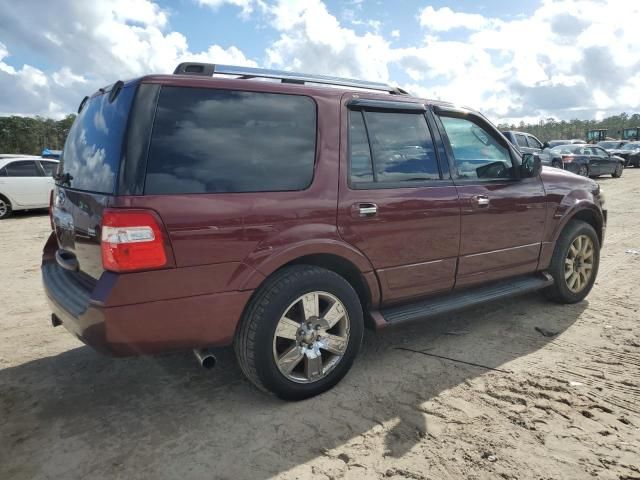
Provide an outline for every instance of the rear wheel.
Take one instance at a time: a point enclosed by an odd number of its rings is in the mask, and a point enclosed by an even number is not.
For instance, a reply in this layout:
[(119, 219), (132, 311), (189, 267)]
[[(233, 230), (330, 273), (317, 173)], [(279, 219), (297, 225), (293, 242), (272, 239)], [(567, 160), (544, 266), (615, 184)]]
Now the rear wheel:
[(622, 163), (618, 163), (618, 164), (612, 175), (613, 178), (618, 178), (622, 176), (624, 168)]
[(592, 226), (582, 221), (571, 220), (557, 240), (549, 271), (554, 279), (554, 285), (545, 289), (545, 294), (551, 299), (560, 303), (575, 303), (584, 299), (588, 294), (593, 286), (598, 272), (600, 247), (598, 237)]
[(350, 368), (359, 350), (363, 333), (363, 314), (359, 299), (351, 284), (335, 273), (315, 266), (305, 265), (295, 265), (279, 271), (262, 286), (251, 301), (244, 316), (235, 338), (234, 347), (241, 368), (250, 381), (260, 388), (287, 400), (299, 400), (319, 394), (331, 388), (341, 380)]
[(579, 166), (579, 168), (577, 174), (584, 177), (588, 177), (589, 175), (589, 170), (587, 166), (588, 165), (583, 164)]
[(0, 195), (0, 220), (6, 218), (10, 216), (12, 212), (12, 209), (10, 201), (3, 196)]
[(551, 166), (555, 168), (562, 169), (562, 163), (560, 161), (556, 160), (554, 160)]

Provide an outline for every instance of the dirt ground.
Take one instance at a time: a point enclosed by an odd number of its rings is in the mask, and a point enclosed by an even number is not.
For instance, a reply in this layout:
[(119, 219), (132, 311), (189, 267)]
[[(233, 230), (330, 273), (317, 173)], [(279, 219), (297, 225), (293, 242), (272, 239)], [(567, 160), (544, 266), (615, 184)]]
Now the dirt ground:
[(288, 404), (258, 392), (242, 376), (229, 350), (221, 350), (216, 370), (200, 370), (191, 352), (149, 358), (107, 359), (84, 346), (62, 328), (52, 328), (40, 283), (39, 265), (41, 248), (50, 230), (46, 214), (21, 214), (0, 223), (0, 479), (92, 479), (111, 478), (134, 479), (307, 479), (446, 479), (450, 478), (555, 479), (640, 479), (640, 169), (627, 169), (621, 179), (601, 179), (607, 198), (610, 218), (598, 281), (587, 301), (569, 307), (551, 304), (535, 294), (486, 306), (454, 316), (377, 334), (368, 331), (356, 366), (337, 388), (314, 399)]

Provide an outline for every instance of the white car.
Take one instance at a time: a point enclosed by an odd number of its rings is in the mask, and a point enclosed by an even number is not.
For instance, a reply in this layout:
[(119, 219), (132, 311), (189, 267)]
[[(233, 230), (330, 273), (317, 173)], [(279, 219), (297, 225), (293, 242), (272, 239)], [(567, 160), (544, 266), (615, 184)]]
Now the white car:
[(49, 206), (50, 193), (54, 186), (53, 175), (57, 168), (59, 162), (55, 160), (25, 156), (21, 157), (0, 158), (0, 219), (8, 217), (12, 211), (45, 208)]

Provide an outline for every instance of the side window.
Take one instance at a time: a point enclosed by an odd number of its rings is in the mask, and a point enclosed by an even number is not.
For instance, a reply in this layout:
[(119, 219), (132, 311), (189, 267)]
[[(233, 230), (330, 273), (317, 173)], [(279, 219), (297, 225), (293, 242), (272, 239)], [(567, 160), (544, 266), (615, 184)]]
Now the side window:
[(362, 112), (353, 110), (349, 112), (349, 151), (350, 179), (351, 183), (374, 182), (371, 154)]
[(36, 164), (34, 161), (17, 161), (10, 163), (5, 167), (8, 177), (37, 177), (41, 176)]
[(498, 142), (499, 141), (483, 128), (466, 119), (451, 117), (440, 117), (453, 153), (455, 163), (460, 179), (499, 179), (512, 177), (513, 165), (509, 150)]
[(516, 136), (517, 143), (519, 147), (528, 147), (527, 141), (525, 135), (519, 134), (514, 135)]
[(46, 176), (51, 177), (54, 175), (57, 169), (58, 165), (58, 163), (54, 162), (41, 161), (40, 163), (46, 175)]
[(166, 87), (160, 93), (148, 157), (145, 188), (145, 194), (210, 193), (233, 192), (292, 191), (306, 189), (311, 183), (313, 177), (316, 147), (316, 103), (306, 96), (200, 88)]
[(364, 111), (364, 116), (373, 155), (374, 177), (376, 182), (404, 182), (434, 180), (440, 180), (440, 174), (432, 139), (424, 115), (420, 113), (405, 113)]
[(532, 136), (528, 136), (527, 139), (528, 143), (531, 148), (541, 149), (544, 147), (543, 146), (536, 138)]

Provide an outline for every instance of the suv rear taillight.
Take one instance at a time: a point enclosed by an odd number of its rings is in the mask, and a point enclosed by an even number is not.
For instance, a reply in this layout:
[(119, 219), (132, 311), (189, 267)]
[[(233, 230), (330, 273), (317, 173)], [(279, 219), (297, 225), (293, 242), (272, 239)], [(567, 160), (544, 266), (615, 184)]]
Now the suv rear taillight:
[(570, 163), (574, 160), (574, 156), (572, 155), (563, 155), (562, 157), (562, 161), (565, 163)]
[(164, 231), (160, 221), (153, 212), (141, 210), (133, 210), (105, 209), (102, 216), (101, 246), (103, 269), (117, 272), (156, 269), (168, 266), (168, 257)]

